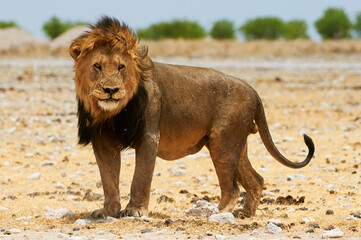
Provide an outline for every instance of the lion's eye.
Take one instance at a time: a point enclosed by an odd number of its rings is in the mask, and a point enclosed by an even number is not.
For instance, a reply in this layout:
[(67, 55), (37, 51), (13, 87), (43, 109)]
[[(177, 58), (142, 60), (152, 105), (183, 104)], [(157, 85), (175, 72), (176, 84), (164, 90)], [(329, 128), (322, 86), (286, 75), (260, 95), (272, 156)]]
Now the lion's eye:
[(122, 64), (118, 66), (118, 71), (122, 71), (125, 67), (126, 66)]
[(100, 64), (99, 63), (95, 63), (93, 66), (94, 68), (100, 71), (102, 70), (102, 68)]

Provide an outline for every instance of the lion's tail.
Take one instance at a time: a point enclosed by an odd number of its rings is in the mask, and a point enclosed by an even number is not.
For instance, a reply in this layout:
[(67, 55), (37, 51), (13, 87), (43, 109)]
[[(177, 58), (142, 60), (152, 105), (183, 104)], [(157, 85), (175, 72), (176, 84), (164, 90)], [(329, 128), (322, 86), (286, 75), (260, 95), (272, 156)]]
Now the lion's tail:
[(304, 135), (304, 141), (308, 148), (308, 154), (305, 160), (301, 162), (293, 162), (284, 157), (279, 151), (275, 145), (270, 134), (264, 110), (263, 105), (259, 96), (257, 94), (258, 101), (257, 110), (255, 118), (255, 121), (258, 127), (259, 133), (264, 144), (269, 153), (278, 161), (284, 165), (291, 168), (301, 168), (307, 165), (313, 157), (315, 149), (312, 139), (305, 134)]

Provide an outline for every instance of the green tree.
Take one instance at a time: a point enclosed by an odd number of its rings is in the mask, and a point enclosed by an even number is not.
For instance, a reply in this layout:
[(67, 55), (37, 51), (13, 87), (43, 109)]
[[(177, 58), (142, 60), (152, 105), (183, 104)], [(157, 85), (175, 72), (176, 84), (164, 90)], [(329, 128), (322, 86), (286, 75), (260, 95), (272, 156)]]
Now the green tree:
[(280, 19), (276, 17), (263, 17), (259, 18), (256, 18), (252, 20), (249, 20), (239, 29), (243, 34), (247, 40), (263, 39), (267, 39), (272, 40), (277, 39), (283, 36), (284, 24), (284, 22)]
[(0, 29), (8, 28), (17, 27), (19, 26), (13, 21), (0, 21)]
[(359, 12), (356, 16), (355, 31), (356, 33), (358, 38), (361, 38), (361, 12)]
[(177, 39), (177, 38), (192, 39), (200, 39), (205, 38), (206, 32), (203, 27), (198, 24), (197, 22), (185, 20), (174, 20), (171, 22), (164, 22), (153, 24), (147, 28), (143, 29), (137, 29), (137, 33), (140, 38), (156, 40), (168, 38)]
[(215, 22), (210, 32), (211, 37), (215, 39), (235, 39), (235, 30), (233, 22), (232, 22), (228, 20), (224, 19)]
[(43, 28), (43, 30), (48, 37), (52, 40), (54, 39), (71, 28), (72, 28), (75, 26), (82, 25), (86, 25), (86, 23), (82, 22), (73, 22), (67, 21), (69, 22), (63, 22), (58, 18), (56, 16), (52, 16), (48, 21), (44, 23)]
[(322, 17), (318, 19), (315, 23), (315, 26), (318, 32), (322, 37), (324, 39), (334, 39), (349, 38), (350, 36), (350, 31), (353, 27), (353, 26), (344, 10), (339, 8), (329, 8), (324, 11), (324, 12)]
[(308, 34), (307, 33), (307, 23), (303, 20), (291, 20), (293, 21), (286, 22), (284, 25), (284, 30), (283, 37), (286, 39), (292, 39), (305, 38), (309, 38)]

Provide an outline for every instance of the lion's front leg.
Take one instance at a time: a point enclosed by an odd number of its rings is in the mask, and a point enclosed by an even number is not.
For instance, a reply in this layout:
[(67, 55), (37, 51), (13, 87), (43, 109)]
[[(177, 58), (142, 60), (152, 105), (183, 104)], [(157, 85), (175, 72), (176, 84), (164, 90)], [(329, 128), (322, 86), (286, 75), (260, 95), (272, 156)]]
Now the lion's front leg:
[(131, 197), (129, 202), (125, 209), (121, 211), (121, 217), (130, 216), (139, 217), (148, 214), (148, 208), (150, 195), (150, 191), (151, 185), (154, 169), (157, 151), (158, 142), (158, 138), (157, 134), (151, 134), (147, 133), (144, 137), (142, 142), (138, 148), (136, 148), (136, 161), (135, 170), (131, 187)]
[(118, 147), (111, 140), (104, 137), (100, 137), (99, 139), (93, 140), (92, 144), (98, 167), (99, 167), (103, 188), (105, 199), (103, 208), (92, 212), (92, 217), (97, 218), (103, 218), (109, 216), (115, 217), (119, 217), (121, 207), (119, 200), (119, 185), (120, 163), (120, 152)]

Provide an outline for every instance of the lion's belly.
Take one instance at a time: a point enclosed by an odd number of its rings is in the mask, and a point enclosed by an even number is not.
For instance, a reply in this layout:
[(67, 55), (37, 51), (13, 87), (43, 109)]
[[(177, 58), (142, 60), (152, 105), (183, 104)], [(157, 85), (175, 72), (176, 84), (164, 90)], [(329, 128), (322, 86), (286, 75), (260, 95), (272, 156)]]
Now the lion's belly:
[(181, 158), (186, 156), (192, 154), (196, 153), (201, 150), (203, 146), (208, 142), (208, 138), (203, 131), (183, 131), (180, 130), (176, 131), (170, 131), (163, 133), (161, 131), (158, 147), (158, 151), (157, 156), (163, 159), (168, 160), (173, 160)]

